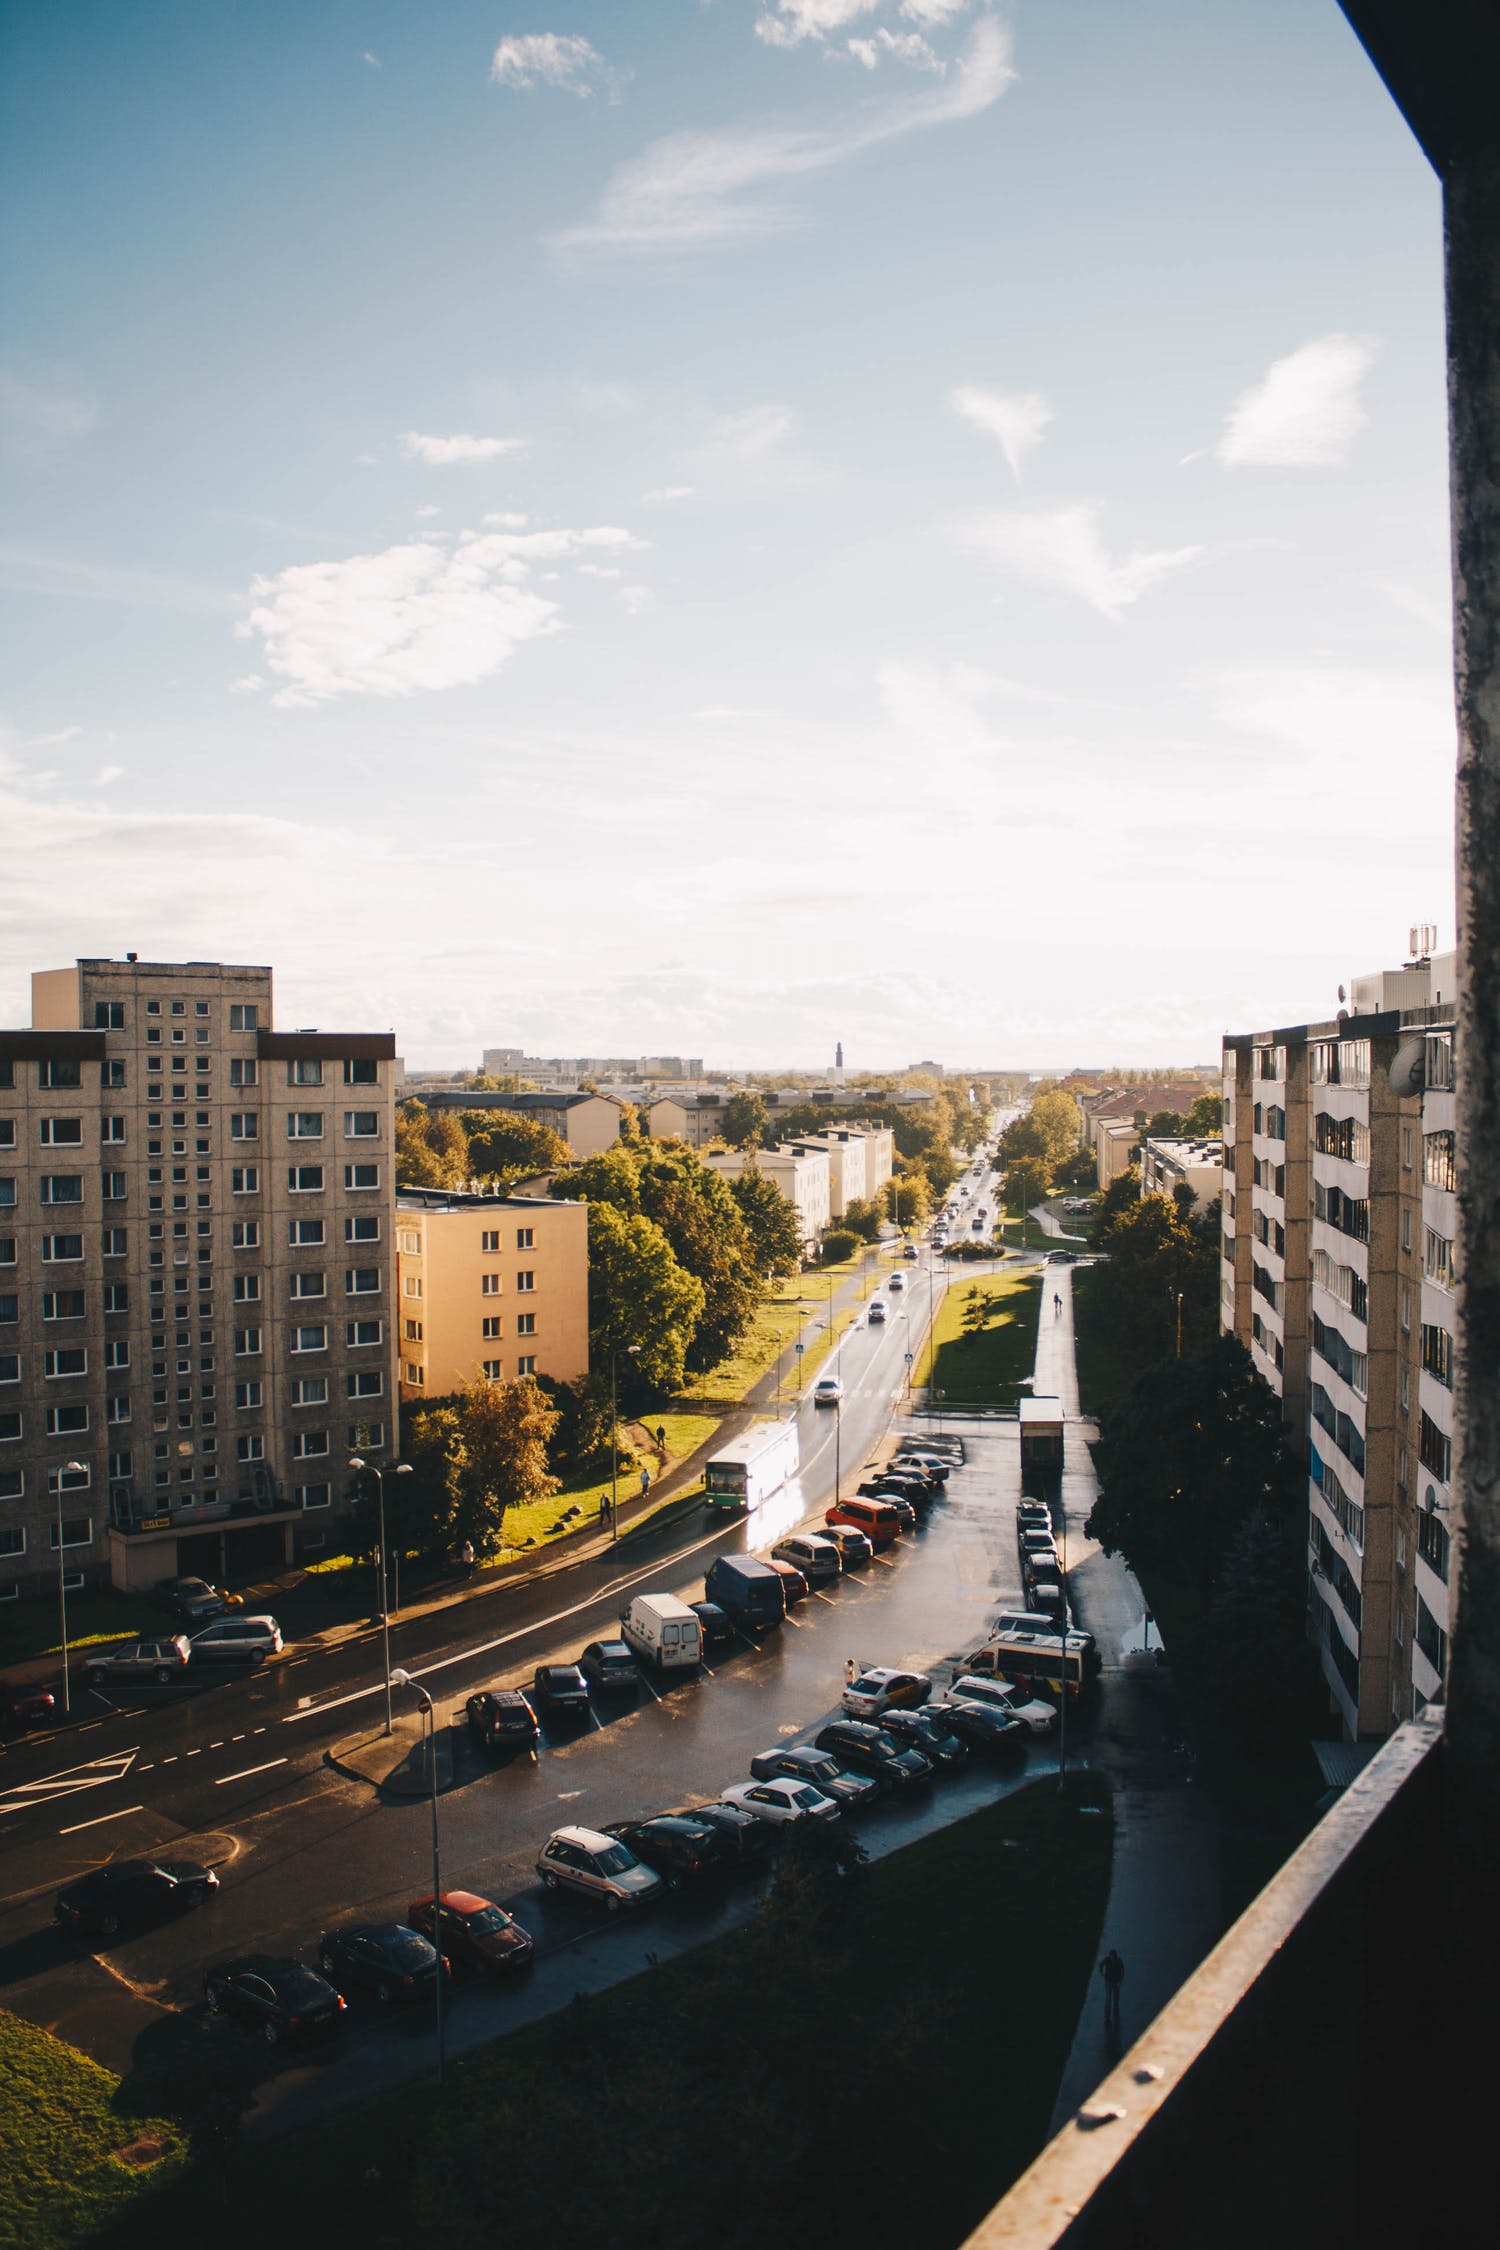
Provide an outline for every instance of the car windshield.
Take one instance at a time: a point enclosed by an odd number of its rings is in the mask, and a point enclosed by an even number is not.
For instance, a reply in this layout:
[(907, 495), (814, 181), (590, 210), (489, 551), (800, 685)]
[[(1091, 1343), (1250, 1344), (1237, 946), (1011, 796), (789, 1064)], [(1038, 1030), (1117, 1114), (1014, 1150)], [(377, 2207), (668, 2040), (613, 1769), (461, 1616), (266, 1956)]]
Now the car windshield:
[(602, 1644), (599, 1650), (601, 1659), (609, 1663), (628, 1664), (633, 1662), (628, 1646), (624, 1642), (615, 1641)]
[(805, 1809), (813, 1809), (820, 1801), (820, 1793), (810, 1785), (793, 1786), (789, 1794), (794, 1802)]
[(494, 1722), (500, 1726), (514, 1729), (529, 1730), (531, 1723), (529, 1711), (519, 1706), (501, 1706), (493, 1714)]
[(617, 1875), (629, 1871), (636, 1863), (634, 1857), (624, 1845), (615, 1844), (594, 1854), (594, 1864), (597, 1871), (607, 1875)]
[(818, 1781), (823, 1782), (834, 1780), (838, 1777), (839, 1770), (835, 1760), (827, 1756), (808, 1752), (799, 1758), (801, 1769)]
[(327, 1987), (323, 1980), (312, 1971), (303, 1967), (295, 1967), (278, 1974), (274, 1980), (274, 1988), (280, 2001), (290, 2008), (315, 2005), (327, 1998)]
[(472, 1934), (491, 1934), (503, 1932), (510, 1927), (510, 1918), (504, 1911), (492, 1904), (467, 1916), (465, 1925)]
[(415, 1933), (389, 1939), (385, 1949), (386, 1959), (392, 1968), (408, 1971), (426, 1967), (434, 1958), (433, 1949), (427, 1941)]

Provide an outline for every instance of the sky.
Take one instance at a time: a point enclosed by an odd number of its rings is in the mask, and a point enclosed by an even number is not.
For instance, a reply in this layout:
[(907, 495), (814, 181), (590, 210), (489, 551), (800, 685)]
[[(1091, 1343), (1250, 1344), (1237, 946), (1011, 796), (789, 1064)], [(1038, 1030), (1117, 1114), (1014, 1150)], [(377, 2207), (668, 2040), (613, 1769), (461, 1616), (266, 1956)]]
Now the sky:
[(1452, 723), (1439, 200), (1435, 179), (1331, 0), (644, 0), (559, 6), (488, 0), (13, 0), (0, 27), (0, 833), (0, 1023), (29, 1021), (29, 970), (95, 954), (272, 962), (282, 1024), (393, 1029), (410, 1065), (475, 1065), (485, 1044), (549, 1054), (693, 1053), (722, 1068), (866, 1066), (1207, 1062), (1224, 1032), (1327, 1016), (1340, 980), (1401, 961), (1414, 922), (1452, 942)]

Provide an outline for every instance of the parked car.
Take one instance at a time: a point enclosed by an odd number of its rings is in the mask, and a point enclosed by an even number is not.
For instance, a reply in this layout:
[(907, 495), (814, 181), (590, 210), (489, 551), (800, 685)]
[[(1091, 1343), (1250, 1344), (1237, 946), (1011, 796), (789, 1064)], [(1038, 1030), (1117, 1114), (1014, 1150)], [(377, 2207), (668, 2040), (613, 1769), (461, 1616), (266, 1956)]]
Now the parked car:
[(984, 1227), (984, 1221), (980, 1216), (976, 1215), (971, 1222), (971, 1231), (976, 1232), (982, 1232)]
[(871, 1300), (867, 1310), (867, 1320), (870, 1325), (877, 1325), (884, 1324), (888, 1317), (888, 1308), (882, 1300), (877, 1298)]
[(867, 1776), (844, 1770), (832, 1756), (809, 1746), (780, 1746), (752, 1757), (750, 1767), (751, 1776), (759, 1781), (780, 1778), (806, 1781), (845, 1810), (856, 1810), (878, 1798), (878, 1784)]
[(304, 1964), (288, 1958), (257, 1954), (204, 1970), (203, 1991), (209, 2009), (259, 2033), (268, 2045), (311, 2043), (335, 2035), (343, 2029), (348, 2003), (326, 1978)]
[(902, 1747), (914, 1747), (940, 1768), (964, 1763), (968, 1754), (967, 1744), (952, 1730), (938, 1706), (928, 1703), (913, 1709), (887, 1709), (876, 1723)]
[(737, 1627), (746, 1632), (773, 1629), (781, 1624), (786, 1610), (786, 1592), (778, 1570), (753, 1555), (736, 1553), (719, 1555), (706, 1571), (703, 1597), (724, 1609)]
[(786, 1778), (736, 1784), (723, 1792), (725, 1802), (742, 1808), (773, 1827), (792, 1825), (803, 1819), (833, 1820), (839, 1817), (840, 1808), (834, 1800), (810, 1783)]
[(773, 1557), (767, 1565), (781, 1577), (784, 1595), (784, 1606), (787, 1611), (807, 1596), (810, 1590), (809, 1581), (800, 1568), (788, 1561)]
[(615, 1836), (580, 1826), (567, 1826), (552, 1832), (535, 1865), (543, 1883), (549, 1890), (569, 1889), (600, 1902), (611, 1912), (647, 1904), (661, 1896), (665, 1887), (660, 1876), (637, 1859), (632, 1851)]
[(842, 1690), (841, 1705), (845, 1712), (860, 1719), (876, 1720), (889, 1709), (919, 1706), (931, 1697), (933, 1682), (929, 1676), (912, 1671), (888, 1667), (871, 1667), (846, 1684)]
[(1023, 1565), (1029, 1560), (1034, 1563), (1046, 1560), (1056, 1563), (1059, 1558), (1055, 1538), (1050, 1530), (1044, 1530), (1040, 1526), (1026, 1525), (1021, 1528), (1018, 1535), (1018, 1549)]
[(622, 1841), (641, 1863), (655, 1872), (669, 1888), (675, 1889), (712, 1878), (727, 1871), (731, 1861), (730, 1849), (715, 1826), (690, 1814), (669, 1814), (608, 1824), (603, 1832)]
[(860, 1482), (855, 1489), (859, 1498), (878, 1499), (899, 1498), (924, 1514), (936, 1495), (937, 1487), (929, 1485), (917, 1476), (892, 1469)]
[(839, 1500), (826, 1512), (825, 1523), (828, 1528), (851, 1527), (863, 1533), (878, 1552), (894, 1544), (902, 1533), (902, 1523), (888, 1500), (856, 1495)]
[(638, 1693), (641, 1682), (640, 1669), (630, 1648), (623, 1640), (617, 1638), (589, 1643), (579, 1658), (578, 1669), (595, 1688), (610, 1693)]
[(347, 1924), (321, 1934), (318, 1952), (320, 1972), (344, 1994), (370, 1995), (383, 2005), (418, 2002), (433, 1997), (439, 1972), (439, 1955), (428, 1939), (404, 1923), (386, 1922), (371, 1924)]
[(733, 1646), (736, 1638), (734, 1625), (727, 1612), (714, 1602), (701, 1601), (687, 1605), (699, 1622), (702, 1648), (707, 1653), (718, 1653)]
[(1018, 1718), (990, 1704), (964, 1701), (944, 1701), (930, 1708), (941, 1715), (942, 1722), (973, 1749), (993, 1754), (1017, 1755), (1023, 1753), (1030, 1738), (1029, 1730)]
[(846, 1525), (829, 1523), (818, 1536), (826, 1539), (839, 1550), (842, 1570), (846, 1572), (865, 1567), (873, 1560), (874, 1548), (872, 1542), (864, 1533)]
[(1045, 1501), (1037, 1499), (1024, 1499), (1018, 1502), (1016, 1511), (1018, 1529), (1028, 1526), (1035, 1526), (1050, 1531), (1054, 1528), (1051, 1509)]
[(93, 1870), (59, 1893), (54, 1908), (57, 1921), (68, 1931), (112, 1937), (124, 1929), (155, 1923), (203, 1904), (219, 1890), (219, 1878), (213, 1869), (197, 1862), (162, 1859), (142, 1861), (120, 1861)]
[(492, 1753), (535, 1749), (539, 1738), (539, 1727), (536, 1714), (524, 1693), (515, 1689), (477, 1691), (466, 1699), (465, 1718), (470, 1738)]
[[(174, 1615), (190, 1623), (205, 1623), (223, 1614), (231, 1604), (229, 1598), (201, 1577), (187, 1576), (162, 1581), (155, 1590), (157, 1600)], [(233, 1606), (238, 1606), (239, 1598), (235, 1597)]]
[(588, 1683), (579, 1667), (574, 1664), (555, 1664), (536, 1667), (530, 1698), (540, 1717), (555, 1716), (573, 1721), (590, 1715)]
[(49, 1722), (55, 1710), (55, 1697), (49, 1688), (0, 1679), (0, 1729), (7, 1733), (18, 1733)]
[(915, 1531), (925, 1518), (926, 1511), (925, 1500), (922, 1504), (901, 1492), (889, 1489), (870, 1496), (860, 1496), (874, 1498), (894, 1511), (900, 1524), (903, 1535)]
[(837, 1405), (842, 1401), (843, 1391), (841, 1382), (835, 1377), (826, 1377), (818, 1381), (814, 1388), (813, 1399), (815, 1407)]
[(819, 1534), (796, 1534), (779, 1541), (771, 1550), (772, 1562), (788, 1562), (800, 1572), (813, 1590), (838, 1578), (842, 1567), (837, 1549), (829, 1539)]
[(941, 1484), (946, 1484), (952, 1464), (947, 1456), (924, 1447), (903, 1443), (899, 1448), (890, 1466), (898, 1470), (912, 1469)]
[(948, 1691), (947, 1700), (951, 1703), (981, 1703), (1019, 1720), (1033, 1733), (1048, 1733), (1056, 1726), (1057, 1712), (1049, 1702), (1031, 1698), (995, 1679), (964, 1674), (956, 1678)]
[(106, 1650), (91, 1650), (84, 1663), (85, 1678), (90, 1688), (149, 1681), (165, 1686), (181, 1679), (187, 1670), (191, 1655), (191, 1643), (181, 1634), (164, 1638), (126, 1642)]
[(283, 1650), (283, 1637), (277, 1621), (271, 1615), (224, 1615), (191, 1636), (191, 1658), (194, 1663), (242, 1662), (258, 1666)]
[(703, 1645), (701, 1625), (694, 1608), (666, 1591), (635, 1594), (620, 1617), (621, 1637), (637, 1658), (663, 1672), (695, 1672), (701, 1660)]
[(862, 1720), (847, 1717), (832, 1721), (815, 1736), (815, 1746), (832, 1754), (840, 1764), (874, 1779), (886, 1790), (901, 1791), (928, 1781), (934, 1770), (932, 1762), (915, 1749), (901, 1749), (878, 1725)]
[(531, 1935), (506, 1909), (477, 1894), (459, 1889), (441, 1893), (440, 1913), (435, 1913), (432, 1893), (423, 1896), (409, 1904), (406, 1925), (439, 1948), (450, 1966), (469, 1968), (481, 1974), (513, 1973), (533, 1966), (534, 1946)]
[(1047, 1252), (1045, 1263), (1068, 1263), (1073, 1262), (1073, 1251), (1063, 1248)]
[(772, 1853), (776, 1839), (774, 1828), (743, 1807), (720, 1800), (688, 1808), (694, 1818), (712, 1825), (723, 1839), (732, 1869), (753, 1871), (765, 1865)]

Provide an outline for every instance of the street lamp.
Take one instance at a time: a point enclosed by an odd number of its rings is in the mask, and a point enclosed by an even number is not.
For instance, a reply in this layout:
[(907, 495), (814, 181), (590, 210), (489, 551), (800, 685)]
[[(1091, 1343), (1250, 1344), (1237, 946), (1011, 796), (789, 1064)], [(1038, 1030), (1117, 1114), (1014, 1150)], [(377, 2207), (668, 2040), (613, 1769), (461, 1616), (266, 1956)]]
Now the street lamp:
[(445, 2074), (444, 1961), (442, 1941), (441, 1894), (439, 1860), (438, 1799), (434, 1702), (427, 1690), (402, 1667), (387, 1674), (387, 1692), (393, 1686), (410, 1687), (420, 1697), (426, 1718), (431, 1788), (431, 1830), (434, 1942), (438, 1957), (435, 1989), (437, 2052), (439, 2085), (443, 2085)]
[(383, 1667), (386, 1677), (384, 1734), (389, 1737), (393, 1730), (391, 1698), (390, 1633), (384, 1483), (387, 1474), (411, 1475), (411, 1465), (402, 1463), (389, 1464), (386, 1468), (372, 1467), (361, 1457), (352, 1457), (347, 1464), (350, 1472), (368, 1472), (377, 1479), (380, 1589), (380, 1608), (383, 1638)]
[(835, 1396), (835, 1436), (836, 1458), (835, 1493), (835, 1508), (839, 1505), (841, 1498), (841, 1398)]
[(68, 1461), (58, 1473), (57, 1504), (58, 1581), (63, 1669), (63, 1698), (65, 1715), (70, 1715), (70, 1691), (64, 1550), (63, 1498), (64, 1494), (63, 1478), (70, 1473), (88, 1477), (88, 1466), (77, 1461)]
[[(616, 1372), (618, 1352), (611, 1348), (610, 1358), (611, 1374), (611, 1526), (612, 1544), (618, 1541), (618, 1439), (616, 1389)], [(639, 1343), (626, 1347), (626, 1356), (637, 1356), (641, 1349)]]

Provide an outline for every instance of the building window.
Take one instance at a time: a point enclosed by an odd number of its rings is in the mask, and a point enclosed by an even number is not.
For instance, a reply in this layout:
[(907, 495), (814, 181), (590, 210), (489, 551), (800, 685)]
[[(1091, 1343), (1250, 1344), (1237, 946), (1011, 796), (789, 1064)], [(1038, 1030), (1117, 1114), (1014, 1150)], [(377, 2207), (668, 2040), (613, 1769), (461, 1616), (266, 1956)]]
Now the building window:
[(124, 1090), (126, 1083), (126, 1065), (123, 1058), (108, 1058), (101, 1065), (100, 1087), (105, 1090), (116, 1091)]
[(522, 1355), (517, 1361), (517, 1371), (518, 1377), (534, 1377), (536, 1373), (536, 1355)]
[(404, 1369), (403, 1378), (411, 1387), (423, 1387), (425, 1383), (425, 1371), (418, 1363), (408, 1361), (403, 1364)]
[(130, 1308), (129, 1285), (122, 1282), (113, 1282), (105, 1285), (103, 1296), (103, 1309), (106, 1314), (120, 1314), (128, 1312)]
[[(482, 1322), (482, 1337), (486, 1340), (498, 1340), (503, 1332), (503, 1323), (500, 1316), (486, 1316)], [(408, 1327), (419, 1325), (412, 1322)]]
[(536, 1331), (536, 1315), (531, 1312), (522, 1312), (516, 1316), (516, 1332), (518, 1336), (533, 1336)]
[(45, 1207), (83, 1203), (84, 1198), (82, 1175), (42, 1175), (39, 1184), (40, 1203)]
[(344, 1113), (344, 1128), (346, 1137), (357, 1138), (369, 1138), (378, 1137), (380, 1126), (379, 1112), (366, 1110), (354, 1110)]
[(41, 1237), (41, 1256), (44, 1263), (80, 1261), (84, 1254), (83, 1238), (81, 1234), (52, 1234)]
[(40, 1090), (76, 1089), (81, 1087), (81, 1065), (77, 1059), (63, 1057), (56, 1057), (39, 1061), (37, 1083)]
[[(91, 1545), (93, 1540), (92, 1518), (65, 1519), (60, 1526), (55, 1522), (49, 1525), (49, 1545), (53, 1552)], [(62, 1489), (70, 1489), (80, 1481), (76, 1478), (64, 1481)]]
[(238, 1141), (250, 1141), (257, 1140), (259, 1123), (258, 1112), (232, 1112), (229, 1119), (230, 1139)]
[(381, 1237), (381, 1220), (374, 1214), (347, 1216), (344, 1223), (345, 1243), (378, 1242)]
[(96, 1001), (94, 1005), (94, 1028), (106, 1030), (122, 1030), (126, 1028), (125, 1005), (119, 1001)]
[(322, 1246), (325, 1241), (325, 1223), (322, 1217), (294, 1219), (288, 1222), (288, 1243), (291, 1248)]
[(343, 1082), (348, 1086), (378, 1085), (378, 1065), (374, 1058), (345, 1058), (343, 1065)]
[(378, 1345), (383, 1342), (383, 1321), (365, 1319), (346, 1322), (346, 1344), (351, 1347)]
[(530, 1227), (522, 1227), (517, 1229), (516, 1247), (520, 1251), (531, 1250), (534, 1246), (534, 1230)]
[(422, 1245), (420, 1233), (408, 1228), (398, 1230), (398, 1249), (403, 1256), (420, 1256)]
[(350, 1372), (346, 1377), (346, 1395), (350, 1398), (377, 1397), (383, 1395), (384, 1385), (383, 1374), (378, 1370)]
[(1451, 1334), (1440, 1326), (1423, 1323), (1421, 1335), (1423, 1368), (1445, 1387), (1451, 1389), (1453, 1385), (1453, 1340)]
[(323, 1323), (293, 1327), (291, 1334), (291, 1349), (293, 1353), (309, 1353), (327, 1349), (327, 1328)]
[(229, 1061), (229, 1083), (232, 1088), (242, 1089), (256, 1086), (258, 1082), (258, 1064), (254, 1058), (236, 1057)]
[(86, 1347), (67, 1347), (50, 1349), (44, 1352), (44, 1377), (51, 1379), (85, 1375), (88, 1370), (88, 1355)]
[(288, 1137), (293, 1140), (322, 1138), (324, 1129), (323, 1112), (293, 1112), (288, 1114)]
[(485, 1378), (494, 1381), (500, 1380), (502, 1372), (502, 1362), (498, 1359), (485, 1359), (482, 1364), (482, 1370)]
[(127, 1237), (125, 1228), (105, 1228), (102, 1233), (101, 1242), (102, 1255), (107, 1258), (124, 1257), (127, 1253)]
[(320, 1298), (326, 1295), (326, 1275), (320, 1271), (305, 1271), (291, 1273), (289, 1292), (292, 1299), (303, 1299)]
[(357, 1268), (346, 1270), (346, 1294), (377, 1293), (381, 1286), (380, 1268)]
[(1454, 1244), (1429, 1227), (1425, 1232), (1423, 1265), (1425, 1276), (1444, 1288), (1452, 1291), (1455, 1281)]
[(345, 1164), (344, 1171), (345, 1189), (351, 1192), (378, 1189), (380, 1182), (380, 1172), (378, 1164), (370, 1163)]
[(101, 1143), (108, 1145), (124, 1144), (127, 1138), (125, 1117), (119, 1116), (108, 1116), (101, 1119)]
[(264, 1435), (257, 1433), (239, 1435), (236, 1440), (236, 1451), (237, 1459), (242, 1462), (259, 1462), (265, 1458), (265, 1440)]
[(0, 1354), (0, 1384), (19, 1383), (22, 1371), (20, 1356), (16, 1354)]
[(235, 1385), (234, 1400), (235, 1406), (240, 1409), (259, 1409), (263, 1404), (263, 1383), (258, 1380), (240, 1382)]
[(324, 1171), (322, 1165), (302, 1165), (288, 1168), (287, 1180), (289, 1192), (296, 1193), (322, 1192), (324, 1188)]
[(258, 1356), (262, 1349), (262, 1331), (258, 1328), (247, 1328), (233, 1331), (233, 1351), (236, 1356)]
[(258, 1029), (258, 1005), (245, 1003), (229, 1005), (229, 1027), (231, 1031), (253, 1031)]
[(306, 1459), (325, 1456), (330, 1452), (329, 1431), (324, 1430), (300, 1431), (294, 1433), (292, 1444), (293, 1458)]
[[(410, 1341), (423, 1341), (423, 1322), (409, 1318), (404, 1321), (403, 1328), (404, 1339)], [(485, 1323), (485, 1333), (489, 1334), (489, 1324)]]
[(289, 1060), (287, 1067), (287, 1082), (289, 1086), (321, 1086), (323, 1082), (323, 1071), (321, 1059), (303, 1057)]
[(525, 1293), (532, 1292), (535, 1288), (535, 1276), (532, 1270), (522, 1270), (516, 1274), (516, 1286), (518, 1293)]
[(1424, 1153), (1423, 1176), (1425, 1184), (1452, 1192), (1457, 1191), (1456, 1160), (1456, 1135), (1451, 1129), (1424, 1134), (1423, 1149)]
[(328, 1379), (325, 1375), (311, 1378), (304, 1378), (294, 1382), (291, 1391), (291, 1402), (294, 1408), (326, 1404), (328, 1395)]
[(0, 1413), (0, 1442), (11, 1443), (20, 1441), (24, 1435), (24, 1424), (22, 1414), (16, 1410), (7, 1410)]
[(236, 1303), (257, 1302), (261, 1297), (261, 1275), (257, 1272), (234, 1274), (232, 1281), (232, 1298)]
[(44, 1291), (41, 1301), (43, 1321), (49, 1321), (79, 1319), (85, 1316), (85, 1294), (82, 1290)]
[(303, 1510), (308, 1512), (329, 1507), (331, 1503), (331, 1487), (328, 1482), (301, 1484), (294, 1487), (294, 1498), (297, 1505)]
[(236, 1167), (231, 1169), (231, 1193), (236, 1194), (254, 1194), (260, 1191), (260, 1176), (258, 1166)]
[(498, 1254), (500, 1250), (500, 1233), (498, 1229), (483, 1231), (481, 1237), (481, 1254)]
[(15, 1120), (8, 1118), (0, 1119), (0, 1147), (10, 1149), (16, 1147), (16, 1139)]
[(89, 1407), (85, 1404), (70, 1405), (52, 1406), (44, 1409), (44, 1427), (46, 1436), (58, 1436), (80, 1434), (89, 1429)]
[(405, 1297), (419, 1299), (423, 1296), (423, 1285), (421, 1276), (405, 1275), (402, 1279), (402, 1292)]
[(260, 1245), (260, 1224), (258, 1220), (243, 1220), (231, 1222), (231, 1247), (236, 1250), (246, 1250), (257, 1249)]
[(1420, 1416), (1419, 1433), (1419, 1458), (1424, 1468), (1445, 1483), (1451, 1481), (1452, 1453), (1452, 1439), (1423, 1411)]
[(483, 1296), (490, 1296), (499, 1295), (501, 1288), (501, 1278), (498, 1272), (487, 1272), (481, 1276), (481, 1292)]
[(382, 1421), (362, 1421), (347, 1426), (347, 1442), (351, 1451), (365, 1451), (385, 1445), (385, 1428)]

